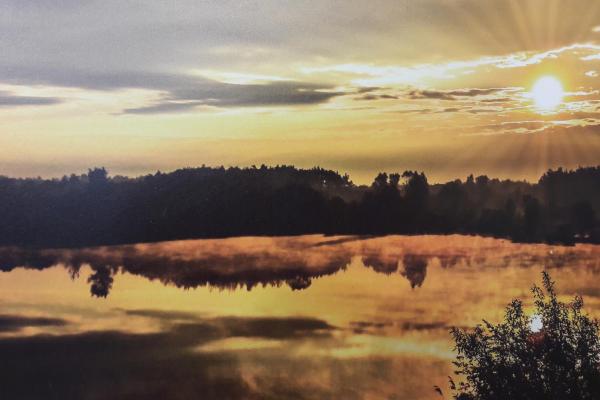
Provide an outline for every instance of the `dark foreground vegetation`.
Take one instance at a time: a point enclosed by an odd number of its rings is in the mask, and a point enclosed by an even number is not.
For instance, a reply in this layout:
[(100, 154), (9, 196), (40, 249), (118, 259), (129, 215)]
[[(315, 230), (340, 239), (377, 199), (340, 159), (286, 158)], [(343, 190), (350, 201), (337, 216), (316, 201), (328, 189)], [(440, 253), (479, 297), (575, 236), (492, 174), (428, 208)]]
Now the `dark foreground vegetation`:
[(470, 176), (465, 181), (457, 180), (443, 184), (430, 185), (423, 173), (408, 171), (402, 173), (379, 173), (370, 186), (356, 186), (347, 176), (319, 168), (304, 170), (288, 166), (268, 167), (254, 168), (193, 168), (132, 178), (116, 176), (110, 177), (104, 168), (91, 169), (87, 174), (50, 180), (0, 177), (0, 245), (75, 246), (241, 235), (284, 235), (314, 233), (339, 234), (383, 234), (458, 233), (490, 235), (521, 241), (573, 243), (578, 242), (600, 242), (600, 167), (580, 168), (574, 171), (550, 170), (535, 184)]
[[(496, 326), (485, 321), (485, 326), (479, 326), (470, 332), (454, 329), (453, 334), (458, 354), (455, 364), (461, 381), (457, 384), (450, 378), (450, 385), (456, 400), (594, 400), (600, 398), (600, 342), (598, 322), (589, 318), (582, 312), (583, 300), (578, 295), (570, 305), (558, 301), (554, 286), (548, 274), (543, 273), (545, 291), (535, 285), (532, 289), (536, 311), (535, 318), (539, 320), (538, 329), (532, 330), (531, 319), (525, 315), (521, 301), (515, 300), (507, 307), (504, 321)], [(441, 388), (435, 388), (441, 394)]]

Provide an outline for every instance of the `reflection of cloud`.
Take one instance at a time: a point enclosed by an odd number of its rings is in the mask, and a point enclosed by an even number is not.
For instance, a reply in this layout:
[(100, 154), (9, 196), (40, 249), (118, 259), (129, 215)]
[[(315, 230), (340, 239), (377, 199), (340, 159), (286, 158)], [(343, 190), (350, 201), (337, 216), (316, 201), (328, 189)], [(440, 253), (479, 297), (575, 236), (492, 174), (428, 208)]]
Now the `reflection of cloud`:
[(400, 329), (401, 333), (406, 333), (409, 331), (437, 331), (435, 330), (449, 331), (453, 326), (444, 321), (406, 321), (395, 324), (388, 321), (350, 321), (350, 329), (357, 334), (381, 334), (384, 330), (395, 327)]
[(240, 373), (237, 360), (232, 356), (204, 354), (193, 351), (199, 346), (232, 338), (252, 338), (287, 341), (309, 338), (327, 338), (326, 332), (332, 329), (328, 324), (320, 320), (305, 318), (218, 318), (186, 323), (173, 324), (164, 332), (148, 334), (131, 334), (112, 332), (92, 332), (73, 335), (49, 336), (39, 336), (0, 339), (0, 358), (14, 362), (0, 364), (0, 379), (3, 397), (12, 399), (31, 398), (47, 398), (50, 390), (53, 397), (63, 399), (93, 397), (101, 398), (172, 399), (184, 397), (210, 399), (236, 398), (255, 399), (265, 398), (260, 391), (250, 387)]
[(9, 315), (0, 315), (0, 332), (11, 332), (20, 330), (27, 327), (40, 327), (59, 326), (63, 326), (67, 324), (67, 321), (61, 319), (41, 317), (29, 317)]
[(130, 310), (117, 309), (116, 311), (121, 311), (128, 315), (133, 316), (143, 317), (157, 319), (163, 321), (167, 321), (186, 320), (190, 321), (199, 320), (200, 316), (193, 313), (171, 310), (165, 311), (167, 310), (140, 309)]
[[(307, 331), (308, 337), (295, 336), (275, 338), (230, 336), (232, 332), (224, 332), (199, 322), (186, 331), (175, 326), (161, 333), (143, 334), (126, 334), (114, 332), (93, 332), (71, 335), (0, 339), (0, 358), (14, 361), (0, 364), (2, 395), (9, 399), (48, 398), (50, 389), (52, 398), (69, 399), (73, 398), (158, 399), (172, 400), (184, 398), (257, 400), (262, 399), (338, 399), (359, 400), (369, 396), (391, 398), (400, 392), (400, 398), (421, 398), (429, 394), (430, 389), (420, 389), (425, 378), (441, 382), (450, 371), (446, 358), (447, 346), (445, 342), (432, 345), (426, 342), (363, 335), (342, 340)], [(398, 388), (397, 376), (402, 376), (405, 384)], [(378, 357), (363, 357), (374, 353)]]
[(392, 325), (391, 322), (366, 321), (365, 321), (350, 321), (350, 327), (354, 333), (358, 334), (371, 333), (375, 331), (381, 330)]
[[(172, 264), (165, 266), (168, 274), (180, 259), (182, 274), (190, 274), (196, 268), (222, 269), (231, 278), (237, 269), (266, 268), (273, 274), (290, 266), (275, 264), (301, 261), (308, 272), (321, 265), (327, 255), (335, 258), (343, 254), (355, 259), (347, 274), (324, 280), (303, 295), (277, 290), (254, 293), (196, 293), (191, 297), (132, 279), (122, 279), (140, 291), (144, 302), (148, 293), (155, 293), (161, 307), (174, 307), (174, 311), (147, 309), (113, 309), (110, 315), (119, 325), (102, 320), (109, 314), (96, 314), (104, 302), (90, 304), (64, 315), (75, 331), (89, 329), (74, 322), (87, 318), (96, 320), (94, 328), (129, 330), (136, 326), (152, 327), (151, 333), (88, 332), (75, 335), (56, 335), (65, 331), (51, 327), (43, 330), (51, 335), (6, 340), (0, 339), (0, 358), (24, 362), (0, 364), (0, 383), (8, 398), (44, 398), (50, 381), (57, 398), (79, 398), (83, 396), (139, 399), (188, 397), (261, 399), (334, 398), (354, 398), (345, 394), (350, 381), (355, 389), (356, 399), (381, 396), (383, 382), (395, 383), (389, 393), (397, 393), (397, 375), (416, 380), (411, 389), (431, 380), (431, 359), (445, 363), (451, 358), (448, 325), (474, 326), (481, 317), (499, 318), (503, 305), (513, 297), (527, 297), (524, 290), (546, 265), (566, 265), (565, 269), (553, 271), (553, 276), (571, 286), (565, 293), (583, 287), (590, 294), (600, 268), (597, 246), (584, 245), (566, 248), (539, 244), (516, 244), (503, 240), (462, 236), (394, 236), (367, 238), (314, 236), (291, 238), (248, 238), (160, 243), (75, 250), (52, 250), (23, 253), (44, 266), (49, 256), (61, 253), (61, 260), (84, 262), (93, 251), (102, 254), (93, 260), (126, 261), (129, 269), (137, 254), (161, 256)], [(361, 267), (360, 261), (370, 258), (385, 265), (401, 260), (400, 272), (412, 271), (411, 284), (419, 282), (426, 275), (427, 282), (418, 290), (410, 290), (398, 271), (388, 277)], [(252, 318), (220, 317), (225, 313), (243, 313), (249, 310), (235, 306), (266, 296), (268, 308), (250, 306), (250, 311), (294, 315), (299, 312), (316, 318)], [(249, 264), (231, 262), (216, 256), (234, 254), (257, 255)], [(38, 276), (38, 288), (44, 286), (44, 276), (57, 276), (58, 270), (43, 273), (20, 271), (18, 276)], [(110, 301), (122, 307), (133, 299), (119, 294)], [(211, 259), (216, 265), (194, 265), (191, 259)], [(13, 264), (19, 265), (16, 251), (11, 252)], [(282, 303), (271, 309), (273, 295)], [(417, 396), (408, 394), (400, 398), (426, 398), (427, 394)], [(52, 312), (66, 312), (41, 303)], [(63, 299), (62, 287), (54, 299)], [(185, 312), (190, 305), (199, 312)], [(324, 317), (334, 315), (335, 323)], [(116, 290), (131, 286), (117, 285)], [(395, 363), (407, 363), (399, 368)]]
[(413, 331), (411, 330), (422, 331), (437, 330), (442, 329), (448, 331), (451, 327), (445, 322), (439, 321), (434, 322), (406, 322), (402, 323), (402, 329)]

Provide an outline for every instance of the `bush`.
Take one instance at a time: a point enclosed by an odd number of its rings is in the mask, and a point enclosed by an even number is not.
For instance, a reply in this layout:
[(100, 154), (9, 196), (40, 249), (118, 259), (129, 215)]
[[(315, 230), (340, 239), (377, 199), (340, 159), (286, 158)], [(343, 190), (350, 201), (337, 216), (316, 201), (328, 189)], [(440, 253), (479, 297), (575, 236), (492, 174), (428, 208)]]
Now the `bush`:
[(600, 344), (598, 323), (582, 313), (583, 299), (577, 295), (569, 305), (558, 301), (553, 282), (548, 274), (543, 272), (543, 290), (535, 285), (532, 289), (536, 311), (533, 318), (526, 317), (520, 300), (513, 300), (507, 308), (504, 321), (496, 325), (485, 321), (470, 332), (453, 328), (452, 334), (456, 344), (457, 357), (454, 363), (461, 381), (457, 385), (450, 377), (450, 385), (456, 400), (569, 400), (600, 399)]

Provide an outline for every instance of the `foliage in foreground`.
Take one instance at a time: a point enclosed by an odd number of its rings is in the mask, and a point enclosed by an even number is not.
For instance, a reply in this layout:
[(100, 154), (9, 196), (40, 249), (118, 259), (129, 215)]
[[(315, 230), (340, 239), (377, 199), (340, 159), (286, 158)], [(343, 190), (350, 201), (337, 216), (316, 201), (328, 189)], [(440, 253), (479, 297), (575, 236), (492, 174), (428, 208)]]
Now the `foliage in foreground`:
[(583, 299), (577, 295), (571, 304), (566, 304), (558, 301), (553, 282), (548, 274), (543, 272), (543, 290), (537, 286), (532, 287), (537, 318), (541, 319), (544, 327), (538, 332), (532, 332), (531, 319), (525, 315), (521, 301), (515, 300), (507, 307), (504, 321), (496, 325), (487, 322), (470, 332), (454, 328), (452, 334), (456, 343), (457, 357), (455, 364), (462, 382), (456, 385), (451, 378), (450, 385), (456, 400), (571, 400), (600, 399), (600, 345), (598, 321), (591, 319), (582, 313)]

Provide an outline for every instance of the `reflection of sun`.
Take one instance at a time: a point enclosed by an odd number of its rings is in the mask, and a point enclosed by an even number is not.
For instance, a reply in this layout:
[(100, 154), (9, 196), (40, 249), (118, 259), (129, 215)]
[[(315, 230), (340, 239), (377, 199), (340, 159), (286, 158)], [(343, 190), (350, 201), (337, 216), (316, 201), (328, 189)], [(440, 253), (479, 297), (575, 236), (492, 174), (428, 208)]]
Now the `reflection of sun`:
[(556, 78), (552, 76), (544, 76), (536, 81), (531, 91), (531, 95), (536, 107), (540, 111), (547, 112), (555, 110), (562, 102), (564, 95), (564, 91), (561, 82)]
[(536, 314), (531, 317), (530, 322), (530, 330), (535, 333), (540, 332), (543, 328), (543, 321), (541, 316)]

